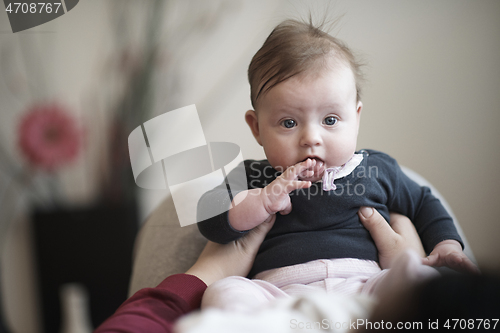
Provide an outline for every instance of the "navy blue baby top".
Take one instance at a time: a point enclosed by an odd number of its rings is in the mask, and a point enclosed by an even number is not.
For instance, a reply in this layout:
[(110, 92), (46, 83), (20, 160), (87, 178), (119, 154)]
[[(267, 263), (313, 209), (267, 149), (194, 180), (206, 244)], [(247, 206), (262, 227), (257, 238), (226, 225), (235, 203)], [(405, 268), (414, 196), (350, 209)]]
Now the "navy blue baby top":
[[(430, 253), (436, 244), (447, 239), (456, 240), (463, 244), (451, 218), (439, 200), (432, 195), (429, 188), (420, 186), (404, 174), (395, 160), (386, 154), (371, 150), (362, 150), (363, 160), (349, 175), (335, 180), (336, 190), (323, 191), (321, 182), (313, 183), (309, 189), (302, 189), (291, 192), (292, 212), (287, 215), (277, 214), (275, 224), (264, 240), (259, 250), (249, 277), (265, 270), (303, 263), (317, 259), (354, 258), (378, 261), (377, 249), (369, 233), (360, 223), (357, 213), (361, 206), (375, 207), (388, 222), (390, 210), (408, 216), (414, 224), (424, 246), (426, 252)], [(227, 211), (198, 223), (199, 230), (209, 240), (220, 243), (226, 243), (239, 238), (248, 232), (234, 230), (229, 223)], [(267, 160), (246, 160), (244, 163), (248, 188), (262, 188), (274, 180), (280, 173), (270, 166)], [(203, 195), (198, 204), (198, 215), (202, 210), (218, 205), (229, 207), (227, 196), (228, 189), (224, 183)], [(243, 168), (237, 168), (232, 172), (243, 172)], [(230, 193), (230, 198), (234, 197), (238, 193)]]

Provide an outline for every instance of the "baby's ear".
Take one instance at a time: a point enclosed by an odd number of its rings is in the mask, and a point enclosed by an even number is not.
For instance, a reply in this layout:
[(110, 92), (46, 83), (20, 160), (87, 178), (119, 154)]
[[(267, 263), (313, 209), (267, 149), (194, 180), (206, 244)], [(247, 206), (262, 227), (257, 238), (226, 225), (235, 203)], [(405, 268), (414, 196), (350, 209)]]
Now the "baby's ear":
[(363, 103), (360, 101), (358, 101), (357, 104), (357, 112), (356, 110), (358, 117), (362, 114), (361, 113), (363, 107)]
[(245, 119), (252, 132), (253, 135), (259, 144), (259, 145), (263, 146), (262, 145), (260, 138), (260, 134), (257, 116), (256, 112), (253, 110), (248, 110), (245, 115)]

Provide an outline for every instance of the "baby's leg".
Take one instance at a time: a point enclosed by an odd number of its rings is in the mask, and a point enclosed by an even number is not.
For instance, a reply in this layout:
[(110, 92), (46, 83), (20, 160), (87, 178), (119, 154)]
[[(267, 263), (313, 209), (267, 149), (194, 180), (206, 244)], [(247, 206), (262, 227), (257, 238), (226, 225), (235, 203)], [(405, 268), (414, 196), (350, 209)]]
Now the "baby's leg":
[(392, 268), (384, 270), (370, 278), (363, 287), (362, 293), (372, 295), (379, 299), (385, 295), (392, 293), (398, 292), (410, 286), (440, 276), (439, 272), (434, 268), (422, 264), (421, 259), (415, 251), (407, 250), (400, 255), (396, 260)]
[(243, 277), (233, 276), (218, 281), (209, 286), (205, 292), (202, 300), (201, 309), (212, 307), (228, 311), (234, 311), (242, 313), (248, 313), (259, 308), (277, 298), (290, 297), (284, 292), (270, 283), (262, 280), (251, 280)]

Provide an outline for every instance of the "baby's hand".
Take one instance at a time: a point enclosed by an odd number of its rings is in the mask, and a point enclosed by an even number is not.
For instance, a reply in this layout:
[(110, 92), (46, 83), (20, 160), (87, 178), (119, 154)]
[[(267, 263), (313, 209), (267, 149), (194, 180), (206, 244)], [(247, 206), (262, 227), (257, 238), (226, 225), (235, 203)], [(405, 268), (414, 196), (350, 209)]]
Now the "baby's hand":
[(279, 212), (283, 215), (290, 213), (292, 209), (289, 193), (297, 189), (308, 188), (313, 184), (309, 181), (302, 181), (297, 178), (302, 177), (311, 177), (314, 173), (313, 169), (317, 161), (313, 159), (307, 159), (306, 161), (298, 163), (288, 168), (278, 177), (274, 181), (267, 185), (261, 193), (262, 201), (267, 212), (272, 215)]
[(435, 246), (433, 250), (428, 257), (422, 259), (424, 264), (431, 266), (446, 266), (455, 270), (466, 273), (480, 274), (478, 267), (463, 253), (461, 245), (457, 241), (453, 240), (446, 240), (439, 243)]

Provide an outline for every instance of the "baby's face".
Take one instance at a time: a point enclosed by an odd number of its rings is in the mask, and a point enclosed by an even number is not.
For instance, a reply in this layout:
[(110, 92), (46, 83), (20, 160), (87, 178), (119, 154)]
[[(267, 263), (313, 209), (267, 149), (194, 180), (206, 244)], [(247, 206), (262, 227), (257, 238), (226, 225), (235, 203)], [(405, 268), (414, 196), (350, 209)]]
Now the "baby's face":
[(272, 166), (278, 170), (283, 170), (309, 158), (317, 159), (314, 175), (308, 178), (300, 178), (314, 182), (322, 178), (325, 168), (343, 165), (351, 158), (356, 148), (362, 103), (356, 101), (356, 91), (353, 73), (347, 66), (337, 66), (332, 70), (325, 70), (319, 75), (314, 74), (294, 76), (280, 83), (259, 98), (257, 114), (253, 111), (247, 111), (246, 120), (259, 144), (263, 146), (267, 158)]

